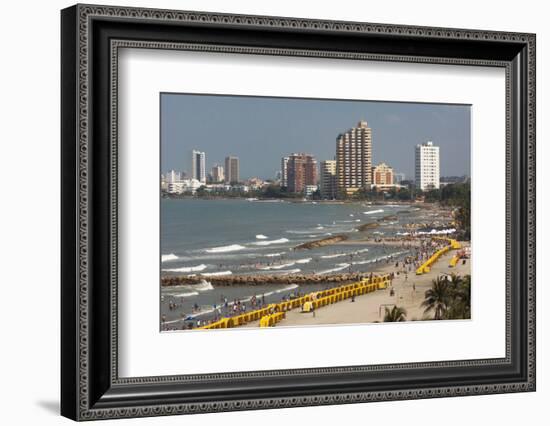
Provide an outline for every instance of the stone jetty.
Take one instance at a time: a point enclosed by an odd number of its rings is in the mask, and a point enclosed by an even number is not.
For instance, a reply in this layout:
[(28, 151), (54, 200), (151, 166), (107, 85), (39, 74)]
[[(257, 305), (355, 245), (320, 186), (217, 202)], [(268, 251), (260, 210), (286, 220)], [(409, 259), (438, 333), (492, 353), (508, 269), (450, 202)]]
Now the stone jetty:
[(312, 249), (325, 246), (334, 244), (349, 239), (349, 236), (345, 235), (336, 235), (325, 238), (321, 239), (307, 242), (294, 247), (294, 250), (308, 249)]
[(379, 223), (374, 222), (370, 223), (366, 223), (359, 226), (355, 228), (360, 232), (368, 231), (368, 230), (376, 228), (380, 226)]
[(203, 277), (199, 276), (167, 276), (161, 278), (161, 285), (166, 287), (171, 286), (198, 284), (205, 280), (209, 282), (214, 286), (251, 285), (289, 284), (307, 284), (330, 283), (344, 283), (358, 281), (370, 275), (367, 273), (346, 273), (326, 275), (313, 274), (271, 275), (238, 275), (216, 276)]

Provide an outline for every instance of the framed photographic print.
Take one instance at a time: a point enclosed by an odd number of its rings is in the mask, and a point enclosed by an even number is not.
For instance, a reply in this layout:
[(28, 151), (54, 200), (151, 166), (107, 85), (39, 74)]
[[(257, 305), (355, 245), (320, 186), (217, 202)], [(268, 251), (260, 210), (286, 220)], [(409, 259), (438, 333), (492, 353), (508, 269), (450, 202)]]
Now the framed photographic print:
[(528, 391), (535, 391), (535, 35), (531, 34), (84, 5), (76, 5), (61, 12), (62, 40), (62, 415), (77, 420), (147, 416)]

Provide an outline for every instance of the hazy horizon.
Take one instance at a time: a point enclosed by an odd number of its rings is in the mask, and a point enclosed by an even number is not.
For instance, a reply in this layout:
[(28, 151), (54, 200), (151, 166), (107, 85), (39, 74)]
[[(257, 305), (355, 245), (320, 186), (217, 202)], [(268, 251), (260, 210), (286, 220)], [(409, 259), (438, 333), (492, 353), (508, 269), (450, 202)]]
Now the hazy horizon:
[(189, 158), (192, 148), (206, 153), (206, 170), (208, 174), (214, 164), (224, 165), (225, 156), (232, 155), (239, 157), (241, 180), (257, 176), (263, 179), (273, 178), (280, 167), (281, 157), (294, 152), (305, 152), (314, 155), (318, 162), (334, 158), (337, 136), (356, 126), (360, 120), (367, 121), (372, 131), (373, 165), (385, 162), (397, 173), (404, 173), (409, 179), (414, 177), (414, 146), (430, 140), (440, 148), (440, 176), (470, 176), (470, 105), (411, 103), (372, 101), (338, 100), (236, 96), (228, 95), (205, 95), (161, 93), (161, 169), (162, 173), (172, 170), (189, 172)]

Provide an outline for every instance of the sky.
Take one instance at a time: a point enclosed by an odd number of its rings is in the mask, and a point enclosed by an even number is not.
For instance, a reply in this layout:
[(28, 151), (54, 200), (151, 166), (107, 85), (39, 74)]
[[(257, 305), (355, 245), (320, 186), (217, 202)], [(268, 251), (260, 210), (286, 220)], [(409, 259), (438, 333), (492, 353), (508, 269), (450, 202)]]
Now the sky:
[(240, 160), (240, 178), (244, 179), (256, 176), (265, 179), (273, 178), (280, 168), (281, 158), (293, 152), (303, 152), (312, 154), (320, 161), (334, 158), (337, 136), (356, 126), (360, 120), (366, 120), (372, 131), (373, 166), (383, 161), (393, 168), (395, 173), (404, 173), (408, 179), (414, 178), (414, 146), (429, 140), (440, 147), (440, 176), (455, 176), (470, 175), (470, 105), (460, 105), (311, 99), (162, 93), (161, 98), (161, 171), (189, 171), (190, 151), (194, 149), (206, 152), (206, 169), (208, 173), (214, 164), (224, 165), (225, 156), (236, 155)]

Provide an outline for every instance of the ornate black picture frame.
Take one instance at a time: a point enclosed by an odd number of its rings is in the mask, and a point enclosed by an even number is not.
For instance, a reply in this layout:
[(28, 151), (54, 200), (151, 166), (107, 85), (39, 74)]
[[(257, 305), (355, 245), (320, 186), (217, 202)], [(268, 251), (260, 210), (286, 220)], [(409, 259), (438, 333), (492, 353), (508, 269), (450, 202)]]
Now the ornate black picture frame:
[[(61, 301), (62, 339), (61, 414), (75, 420), (84, 420), (255, 409), (529, 391), (535, 391), (535, 34), (299, 19), (85, 5), (77, 5), (61, 11), (62, 41), (62, 122), (62, 268)], [(117, 360), (117, 127), (117, 52), (120, 47), (191, 50), (351, 59), (503, 67), (506, 71), (506, 180), (507, 225), (506, 270), (506, 354), (505, 358), (387, 365), (336, 367), (176, 376), (119, 378)]]

